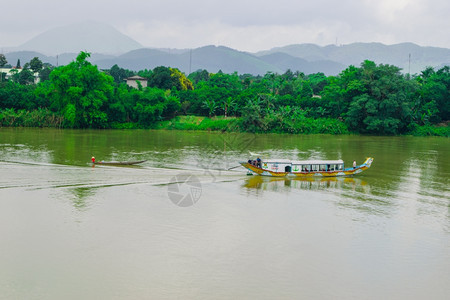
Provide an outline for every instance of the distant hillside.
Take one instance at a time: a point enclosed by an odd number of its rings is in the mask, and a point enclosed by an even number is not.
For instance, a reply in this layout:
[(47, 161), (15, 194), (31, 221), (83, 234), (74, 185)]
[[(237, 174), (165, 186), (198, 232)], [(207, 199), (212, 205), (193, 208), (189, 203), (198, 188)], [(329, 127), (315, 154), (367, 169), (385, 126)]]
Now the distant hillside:
[[(54, 66), (63, 65), (67, 65), (76, 58), (79, 53), (67, 53), (56, 56), (47, 56), (41, 53), (33, 51), (19, 51), (15, 52), (6, 53), (5, 57), (9, 64), (15, 67), (19, 58), (22, 66), (26, 63), (31, 61), (34, 57), (38, 57), (41, 61), (45, 63), (49, 63)], [(91, 55), (91, 61), (113, 58), (116, 56), (93, 53)]]
[(55, 55), (65, 53), (77, 53), (81, 50), (92, 52), (108, 54), (121, 54), (135, 49), (142, 48), (140, 44), (134, 40), (118, 31), (113, 27), (108, 25), (91, 21), (74, 24), (49, 30), (31, 39), (17, 48), (19, 50), (37, 51), (49, 55)]
[[(143, 48), (138, 44), (108, 26), (83, 23), (82, 25), (47, 32), (30, 41), (26, 46), (31, 48), (38, 47), (41, 42), (46, 40), (59, 41), (61, 45), (67, 46), (66, 51), (70, 48), (64, 39), (71, 35), (69, 29), (77, 31), (73, 33), (71, 47), (76, 48), (66, 52), (61, 51), (54, 55), (45, 55), (46, 51), (20, 51), (5, 53), (8, 63), (14, 66), (20, 58), (22, 66), (34, 57), (39, 57), (43, 62), (47, 62), (53, 65), (65, 65), (73, 61), (81, 50), (91, 52), (90, 61), (103, 69), (108, 69), (116, 64), (123, 68), (136, 71), (146, 69), (152, 69), (158, 66), (176, 67), (186, 74), (203, 68), (214, 73), (220, 70), (226, 73), (231, 73), (263, 75), (269, 71), (279, 73), (283, 73), (289, 69), (294, 72), (298, 71), (308, 74), (321, 72), (328, 76), (338, 74), (350, 65), (358, 66), (366, 59), (374, 61), (378, 64), (391, 64), (402, 68), (404, 73), (411, 71), (412, 74), (419, 73), (429, 66), (437, 68), (450, 64), (450, 49), (431, 47), (423, 47), (410, 43), (391, 45), (386, 45), (378, 43), (357, 43), (340, 46), (331, 45), (323, 47), (312, 44), (301, 44), (275, 48), (252, 54), (221, 46), (207, 46), (194, 49), (165, 49)], [(114, 51), (119, 51), (119, 45), (123, 49), (132, 48), (120, 54), (109, 54)], [(91, 34), (86, 32), (89, 28), (96, 32)], [(91, 48), (80, 46), (84, 44), (89, 44)], [(41, 41), (33, 46), (32, 41)], [(105, 35), (101, 40), (98, 35)], [(95, 43), (89, 40), (96, 39)], [(79, 36), (84, 35), (84, 39)]]
[(284, 71), (288, 69), (295, 71), (300, 71), (306, 74), (318, 73), (321, 72), (327, 74), (333, 75), (337, 74), (347, 67), (342, 64), (327, 60), (319, 60), (310, 62), (302, 58), (292, 56), (288, 54), (280, 52), (276, 52), (274, 53), (261, 56), (260, 55), (260, 59), (270, 64), (275, 65), (280, 69)]
[[(412, 43), (406, 43), (391, 45), (386, 45), (379, 43), (354, 43), (352, 44), (339, 46), (331, 45), (323, 47), (312, 44), (300, 44), (274, 48), (270, 50), (254, 53), (258, 56), (264, 56), (275, 53), (284, 53), (294, 57), (302, 58), (310, 62), (314, 62), (324, 60), (332, 61), (346, 66), (353, 65), (359, 66), (366, 59), (374, 61), (379, 64), (391, 64), (402, 68), (404, 72), (408, 72), (410, 64), (412, 74), (422, 72), (427, 66), (436, 67), (450, 62), (450, 49), (433, 47), (422, 47)], [(409, 55), (411, 55), (411, 59), (409, 63)]]
[(221, 70), (226, 73), (230, 73), (237, 72), (241, 74), (247, 73), (254, 74), (264, 74), (268, 71), (281, 72), (281, 69), (251, 54), (245, 52), (241, 52), (227, 47), (206, 46), (188, 51), (175, 51), (171, 52), (154, 49), (141, 49), (132, 51), (114, 58), (97, 60), (92, 61), (101, 68), (109, 68), (115, 64), (127, 69), (134, 70), (152, 69), (158, 66), (164, 66), (175, 67), (186, 73), (192, 72), (199, 69), (205, 69), (211, 72), (217, 72)]
[(148, 69), (152, 69), (158, 66), (165, 66), (174, 67), (182, 69), (182, 65), (186, 63), (180, 60), (180, 54), (172, 54), (162, 51), (155, 49), (141, 48), (143, 49), (134, 50), (118, 56), (105, 59), (101, 59), (91, 60), (100, 68), (104, 69), (108, 69), (116, 64), (122, 68), (136, 71), (141, 70)]
[(20, 58), (21, 67), (22, 66), (26, 63), (31, 61), (34, 57), (38, 57), (43, 62), (52, 64), (53, 65), (57, 65), (54, 63), (56, 59), (52, 57), (47, 56), (41, 53), (33, 51), (19, 51), (15, 52), (5, 53), (5, 57), (8, 63), (12, 66), (16, 66), (17, 63)]
[[(224, 47), (207, 46), (205, 47), (198, 48), (192, 51), (192, 71), (199, 69), (203, 69), (212, 70), (209, 72), (217, 72), (221, 70), (226, 73), (237, 72), (241, 74), (264, 74), (269, 71), (278, 72), (284, 71), (275, 65), (270, 64), (251, 54)], [(182, 55), (188, 60), (190, 54), (186, 53)]]

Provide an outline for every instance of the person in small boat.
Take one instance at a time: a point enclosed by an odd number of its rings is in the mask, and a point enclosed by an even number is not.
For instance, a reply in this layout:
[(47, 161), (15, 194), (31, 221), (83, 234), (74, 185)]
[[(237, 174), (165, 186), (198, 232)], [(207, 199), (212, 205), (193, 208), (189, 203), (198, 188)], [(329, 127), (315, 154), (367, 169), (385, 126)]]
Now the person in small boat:
[(95, 157), (92, 157), (91, 159), (92, 163), (95, 163)]
[(256, 160), (257, 164), (257, 167), (261, 168), (261, 160), (258, 156)]
[(356, 160), (354, 160), (353, 163), (353, 169), (357, 168), (356, 167)]

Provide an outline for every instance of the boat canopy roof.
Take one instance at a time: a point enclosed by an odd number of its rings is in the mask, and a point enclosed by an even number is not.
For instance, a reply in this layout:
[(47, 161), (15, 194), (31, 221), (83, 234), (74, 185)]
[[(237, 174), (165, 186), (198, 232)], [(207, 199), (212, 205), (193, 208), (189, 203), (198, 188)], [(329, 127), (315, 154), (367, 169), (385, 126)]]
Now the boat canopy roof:
[(344, 164), (344, 160), (310, 160), (296, 161), (285, 159), (269, 159), (267, 160), (262, 160), (263, 163), (275, 163), (284, 164), (303, 165), (316, 165), (335, 164)]

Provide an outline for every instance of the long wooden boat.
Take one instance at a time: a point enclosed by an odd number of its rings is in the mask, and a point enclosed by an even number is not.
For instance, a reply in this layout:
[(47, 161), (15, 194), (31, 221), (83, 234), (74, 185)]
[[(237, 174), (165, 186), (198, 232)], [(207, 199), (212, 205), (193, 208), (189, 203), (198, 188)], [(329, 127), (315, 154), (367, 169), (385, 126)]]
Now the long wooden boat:
[(370, 168), (373, 161), (373, 157), (370, 157), (365, 160), (363, 164), (353, 167), (345, 168), (343, 160), (318, 160), (294, 161), (283, 159), (277, 159), (263, 160), (259, 162), (252, 160), (245, 162), (240, 162), (241, 165), (253, 173), (258, 175), (267, 176), (273, 176), (280, 177), (285, 176), (308, 177), (327, 177), (348, 176), (360, 173)]
[(97, 161), (93, 162), (93, 164), (102, 165), (134, 165), (142, 163), (147, 161), (146, 160), (142, 160), (140, 161)]

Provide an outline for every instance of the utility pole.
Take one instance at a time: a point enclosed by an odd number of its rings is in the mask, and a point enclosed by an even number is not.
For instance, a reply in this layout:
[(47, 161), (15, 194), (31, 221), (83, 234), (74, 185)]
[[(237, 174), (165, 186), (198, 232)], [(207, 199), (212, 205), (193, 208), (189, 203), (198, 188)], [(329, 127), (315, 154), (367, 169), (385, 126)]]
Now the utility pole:
[[(3, 74), (3, 64), (0, 68), (0, 82), (2, 82)], [(3, 55), (4, 55), (3, 52), (3, 48), (2, 46), (1, 53)]]
[(408, 74), (409, 72), (409, 78), (411, 76), (410, 73), (411, 73), (410, 69), (411, 61), (411, 54), (409, 54), (409, 69)]
[(191, 74), (192, 60), (192, 49), (190, 49), (190, 53), (189, 68), (189, 74), (187, 75)]

